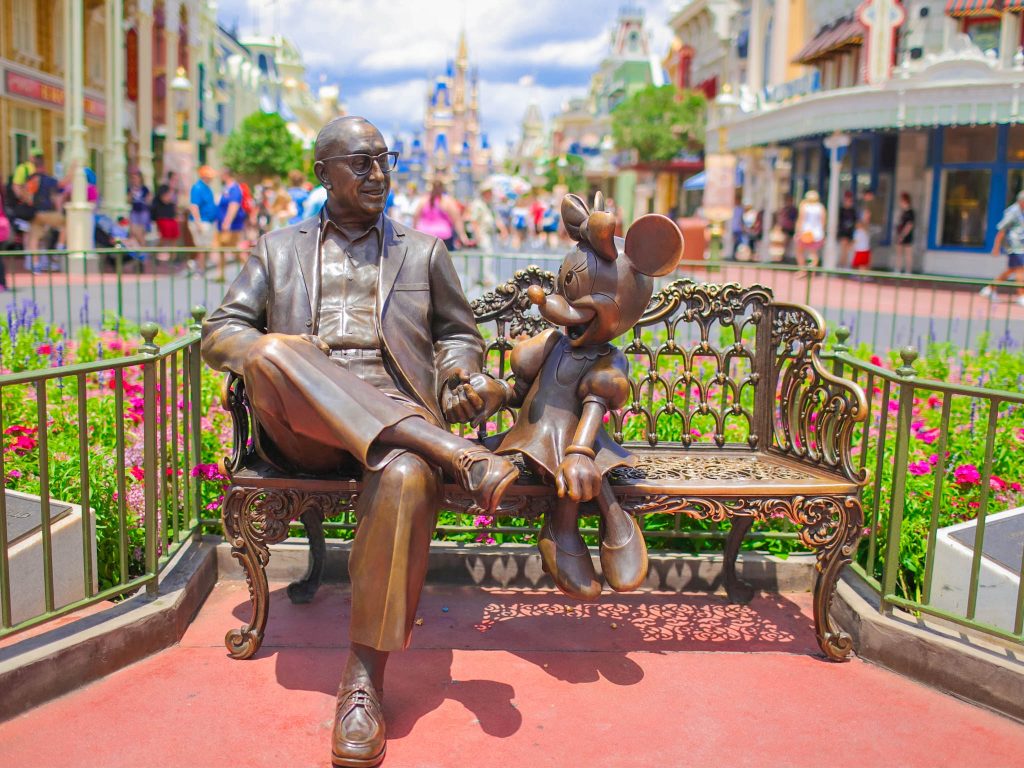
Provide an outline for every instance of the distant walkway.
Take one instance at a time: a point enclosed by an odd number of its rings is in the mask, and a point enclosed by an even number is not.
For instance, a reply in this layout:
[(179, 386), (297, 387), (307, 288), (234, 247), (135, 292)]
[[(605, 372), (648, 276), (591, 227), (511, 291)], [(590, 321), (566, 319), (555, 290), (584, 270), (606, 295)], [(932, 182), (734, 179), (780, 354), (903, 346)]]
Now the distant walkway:
[[(809, 593), (760, 595), (750, 607), (730, 606), (717, 597), (645, 594), (607, 595), (598, 605), (580, 606), (548, 590), (525, 593), (438, 586), (425, 592), (412, 650), (396, 655), (388, 671), (386, 709), (391, 739), (384, 768), (490, 766), (537, 768), (648, 766), (851, 766), (1019, 766), (1024, 752), (1024, 726), (864, 663), (831, 664), (816, 655)], [(273, 585), (268, 637), (256, 658), (242, 663), (226, 657), (223, 633), (247, 617), (248, 597), (244, 581), (221, 581), (179, 645), (0, 726), (0, 765), (22, 768), (131, 768), (284, 767), (326, 766), (350, 600), (346, 585), (328, 585), (310, 606), (291, 606), (280, 583)]]

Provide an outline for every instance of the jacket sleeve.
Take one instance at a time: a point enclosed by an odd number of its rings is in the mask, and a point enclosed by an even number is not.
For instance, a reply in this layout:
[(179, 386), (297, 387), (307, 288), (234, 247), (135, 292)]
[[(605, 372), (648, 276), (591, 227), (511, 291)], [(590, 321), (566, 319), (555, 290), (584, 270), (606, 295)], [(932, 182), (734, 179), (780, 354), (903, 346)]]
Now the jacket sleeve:
[(431, 329), (434, 346), (436, 381), (435, 391), (439, 399), (447, 379), (455, 369), (461, 368), (470, 373), (480, 372), (482, 365), (485, 345), (449, 254), (443, 242), (436, 239), (430, 257)]
[(220, 306), (206, 318), (203, 324), (201, 348), (203, 358), (214, 370), (231, 371), (244, 378), (244, 363), (251, 345), (266, 332), (269, 283), (266, 237), (261, 237), (241, 272), (230, 286)]

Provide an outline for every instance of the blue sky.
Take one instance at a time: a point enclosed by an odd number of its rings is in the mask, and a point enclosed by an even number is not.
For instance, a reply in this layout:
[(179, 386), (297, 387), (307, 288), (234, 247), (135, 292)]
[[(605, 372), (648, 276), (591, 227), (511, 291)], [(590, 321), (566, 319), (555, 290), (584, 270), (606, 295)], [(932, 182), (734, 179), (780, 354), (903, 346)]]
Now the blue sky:
[[(337, 82), (349, 111), (370, 118), (387, 134), (397, 130), (407, 132), (421, 126), (428, 77), (442, 71), (447, 59), (454, 56), (459, 29), (465, 27), (471, 62), (479, 67), (481, 83), (481, 108), (483, 127), (496, 147), (515, 137), (522, 115), (531, 100), (537, 101), (547, 118), (570, 96), (585, 94), (591, 76), (607, 51), (610, 32), (624, 0), (590, 0), (586, 2), (518, 2), (507, 0), (395, 0), (389, 2), (349, 0), (219, 0), (219, 22), (228, 29), (237, 28), (240, 35), (259, 29), (281, 33), (293, 40), (303, 52), (311, 84)], [(673, 0), (643, 0), (634, 3), (644, 9), (653, 52), (661, 59), (671, 38), (666, 23)]]

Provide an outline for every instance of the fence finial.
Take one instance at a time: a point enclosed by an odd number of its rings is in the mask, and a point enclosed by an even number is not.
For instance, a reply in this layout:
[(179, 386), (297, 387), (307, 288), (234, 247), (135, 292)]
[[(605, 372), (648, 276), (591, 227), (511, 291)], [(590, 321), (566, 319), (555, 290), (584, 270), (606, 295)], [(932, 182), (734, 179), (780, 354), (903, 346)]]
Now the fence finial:
[(849, 350), (849, 348), (846, 343), (850, 337), (851, 333), (850, 329), (844, 325), (840, 325), (835, 329), (836, 343), (834, 346), (835, 351), (840, 352), (845, 352)]
[(919, 355), (917, 350), (911, 346), (907, 346), (900, 349), (899, 354), (903, 364), (895, 370), (897, 374), (904, 377), (908, 377), (916, 375), (916, 370), (913, 365)]
[(145, 354), (156, 355), (159, 351), (159, 346), (155, 344), (154, 340), (160, 329), (156, 323), (150, 322), (145, 322), (140, 327), (140, 331), (145, 343), (141, 346), (140, 351)]
[(190, 330), (197, 332), (201, 330), (202, 322), (208, 312), (204, 306), (198, 304), (193, 306), (190, 312), (192, 317), (193, 321), (190, 327)]

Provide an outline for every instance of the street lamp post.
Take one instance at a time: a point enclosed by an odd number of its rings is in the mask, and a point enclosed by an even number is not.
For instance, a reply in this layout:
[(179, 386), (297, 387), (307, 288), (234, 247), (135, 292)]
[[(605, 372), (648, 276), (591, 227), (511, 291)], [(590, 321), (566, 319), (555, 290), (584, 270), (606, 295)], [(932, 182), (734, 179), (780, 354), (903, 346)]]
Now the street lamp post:
[(833, 269), (838, 266), (838, 249), (837, 245), (840, 197), (840, 179), (841, 163), (844, 152), (851, 142), (850, 135), (835, 133), (825, 138), (824, 145), (830, 151), (829, 184), (827, 206), (827, 232), (824, 250), (824, 264), (826, 268)]
[[(725, 224), (732, 212), (734, 201), (735, 165), (731, 163), (722, 163), (727, 172), (731, 172), (733, 185), (727, 186), (727, 190), (732, 189), (729, 200), (718, 200), (710, 199), (713, 204), (709, 206), (708, 184), (714, 174), (706, 170), (704, 214), (709, 219), (711, 240), (709, 246), (712, 260), (717, 260), (721, 255)], [(728, 158), (728, 125), (739, 102), (727, 82), (713, 101), (716, 110), (717, 126), (718, 159)], [(706, 162), (712, 158), (706, 158)]]
[(66, 205), (66, 244), (69, 252), (82, 252), (93, 246), (93, 206), (87, 200), (86, 160), (84, 112), (84, 23), (83, 0), (66, 0), (65, 28), (68, 32), (65, 47), (65, 124), (68, 129), (70, 142), (69, 161), (73, 169), (71, 201)]

